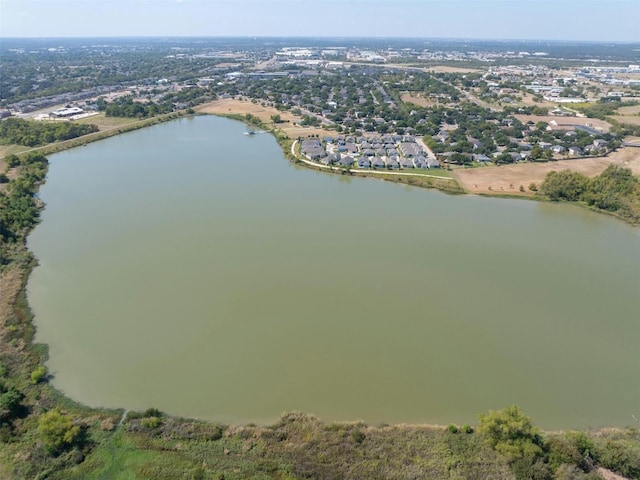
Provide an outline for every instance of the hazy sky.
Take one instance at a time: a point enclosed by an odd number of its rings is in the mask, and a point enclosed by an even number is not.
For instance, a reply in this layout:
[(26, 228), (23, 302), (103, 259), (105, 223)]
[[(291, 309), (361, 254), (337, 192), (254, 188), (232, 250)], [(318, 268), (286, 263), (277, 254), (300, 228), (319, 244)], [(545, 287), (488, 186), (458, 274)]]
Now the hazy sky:
[(100, 36), (343, 36), (480, 38), (640, 41), (640, 0), (0, 0), (0, 37)]

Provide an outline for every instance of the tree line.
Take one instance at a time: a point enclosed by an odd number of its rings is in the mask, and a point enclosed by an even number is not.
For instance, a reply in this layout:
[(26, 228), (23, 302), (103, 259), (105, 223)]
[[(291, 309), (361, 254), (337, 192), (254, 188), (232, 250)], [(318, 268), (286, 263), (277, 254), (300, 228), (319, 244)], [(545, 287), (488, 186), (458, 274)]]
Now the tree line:
[(591, 179), (580, 173), (568, 170), (557, 172), (549, 172), (540, 188), (541, 193), (554, 201), (578, 201), (602, 210), (614, 213), (635, 223), (640, 223), (640, 179), (633, 175), (630, 169), (614, 165), (609, 165), (606, 170), (599, 175)]
[(36, 190), (45, 177), (48, 167), (48, 160), (41, 152), (32, 152), (19, 158), (11, 154), (4, 159), (9, 167), (21, 166), (21, 176), (9, 181), (4, 192), (0, 192), (0, 266), (4, 263), (7, 248), (7, 244), (24, 240), (27, 232), (38, 221), (39, 211), (35, 197)]
[(0, 123), (0, 144), (14, 144), (32, 147), (40, 146), (57, 141), (62, 141), (71, 139), (98, 131), (98, 126), (91, 124), (80, 124), (69, 122), (45, 122), (21, 119), (19, 118), (8, 118)]

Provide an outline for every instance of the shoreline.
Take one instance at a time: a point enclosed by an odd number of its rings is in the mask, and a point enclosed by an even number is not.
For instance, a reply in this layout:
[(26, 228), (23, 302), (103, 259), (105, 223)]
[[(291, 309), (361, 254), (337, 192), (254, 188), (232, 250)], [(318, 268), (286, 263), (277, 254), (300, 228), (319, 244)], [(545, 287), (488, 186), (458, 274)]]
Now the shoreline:
[[(535, 193), (515, 190), (514, 184), (510, 184), (510, 191), (502, 187), (498, 190), (470, 186), (470, 180), (461, 178), (470, 174), (476, 176), (501, 170), (501, 174), (508, 174), (513, 170), (524, 170), (534, 168), (550, 171), (559, 171), (574, 166), (577, 160), (562, 160), (539, 163), (528, 163), (516, 165), (463, 168), (451, 170), (451, 177), (399, 171), (366, 170), (354, 168), (330, 166), (316, 163), (306, 159), (296, 152), (294, 148), (298, 141), (291, 139), (284, 130), (269, 124), (254, 114), (258, 112), (270, 114), (279, 110), (246, 100), (233, 100), (234, 104), (239, 104), (248, 107), (248, 115), (232, 111), (211, 111), (212, 106), (218, 105), (225, 109), (228, 105), (224, 100), (217, 100), (195, 107), (195, 113), (186, 113), (187, 109), (116, 126), (80, 137), (29, 149), (15, 153), (19, 156), (34, 152), (41, 152), (46, 155), (55, 153), (85, 145), (121, 134), (173, 120), (199, 115), (212, 115), (239, 121), (248, 126), (257, 127), (272, 135), (281, 147), (284, 157), (295, 163), (317, 171), (336, 174), (346, 174), (364, 178), (372, 178), (424, 188), (434, 188), (444, 193), (470, 195), (499, 198), (520, 199), (556, 203)], [(624, 158), (632, 147), (622, 147), (617, 151), (602, 157), (588, 157), (584, 159), (590, 163), (585, 168), (592, 168), (596, 162), (602, 163), (601, 170), (610, 164), (633, 164), (633, 170), (640, 170), (640, 155), (630, 161)], [(597, 213), (603, 213), (635, 227), (640, 225), (616, 213), (588, 206), (580, 202), (561, 202), (577, 205)], [(611, 155), (615, 157), (614, 161), (610, 160)], [(310, 130), (304, 132), (311, 134)], [(584, 164), (579, 165), (584, 168)]]

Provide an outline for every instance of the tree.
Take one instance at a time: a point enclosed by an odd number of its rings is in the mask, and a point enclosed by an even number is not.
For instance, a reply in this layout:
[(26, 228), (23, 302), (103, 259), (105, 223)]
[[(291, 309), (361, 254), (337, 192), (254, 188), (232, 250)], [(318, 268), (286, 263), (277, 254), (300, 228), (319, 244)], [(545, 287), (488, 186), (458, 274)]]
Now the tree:
[(274, 114), (276, 115), (271, 115), (271, 119), (273, 123), (277, 124), (282, 123), (282, 119), (280, 115), (278, 114)]
[(522, 458), (534, 458), (542, 455), (541, 440), (538, 431), (532, 424), (531, 419), (523, 414), (518, 406), (510, 406), (497, 411), (491, 411), (487, 414), (480, 414), (478, 432), (483, 435), (488, 443), (497, 451), (505, 455), (511, 460)]
[(530, 158), (535, 161), (542, 158), (544, 153), (542, 149), (539, 145), (536, 145), (532, 148)]
[(5, 162), (8, 168), (13, 168), (19, 165), (20, 163), (19, 158), (14, 154), (10, 154), (5, 157)]
[(76, 425), (74, 425), (70, 417), (63, 414), (58, 410), (51, 410), (40, 417), (38, 424), (38, 431), (48, 452), (56, 454), (73, 445), (77, 442), (80, 436), (80, 428)]
[(21, 407), (20, 403), (24, 397), (20, 391), (13, 389), (11, 389), (1, 395), (0, 396), (0, 420), (5, 419), (5, 420), (10, 419), (15, 416)]
[(543, 183), (540, 188), (542, 193), (554, 201), (562, 200), (575, 201), (579, 200), (582, 194), (586, 191), (589, 184), (589, 178), (580, 173), (567, 170), (559, 172), (552, 171), (548, 173)]
[(508, 152), (504, 152), (502, 153), (496, 157), (495, 162), (496, 160), (496, 164), (505, 164), (514, 163), (514, 159), (511, 154), (507, 153)]

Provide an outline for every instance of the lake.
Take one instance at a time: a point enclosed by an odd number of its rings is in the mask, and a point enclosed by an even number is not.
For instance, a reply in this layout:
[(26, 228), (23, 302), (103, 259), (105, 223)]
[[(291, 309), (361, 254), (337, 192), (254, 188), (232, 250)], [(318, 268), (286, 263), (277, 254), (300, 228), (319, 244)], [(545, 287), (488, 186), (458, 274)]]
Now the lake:
[(271, 422), (287, 411), (305, 411), (328, 421), (361, 419), (370, 423), (475, 423), (477, 414), (516, 403), (543, 428), (632, 425), (640, 413), (640, 231), (612, 218), (569, 205), (446, 194), (377, 180), (320, 173), (289, 163), (271, 135), (244, 136), (245, 125), (226, 119), (205, 116), (169, 122), (50, 156), (50, 173), (39, 194), (47, 205), (28, 245), (40, 262), (28, 282), (28, 295), (37, 328), (36, 342), (48, 344), (53, 384), (71, 398), (91, 406), (143, 409), (153, 406), (171, 414), (235, 423)]

